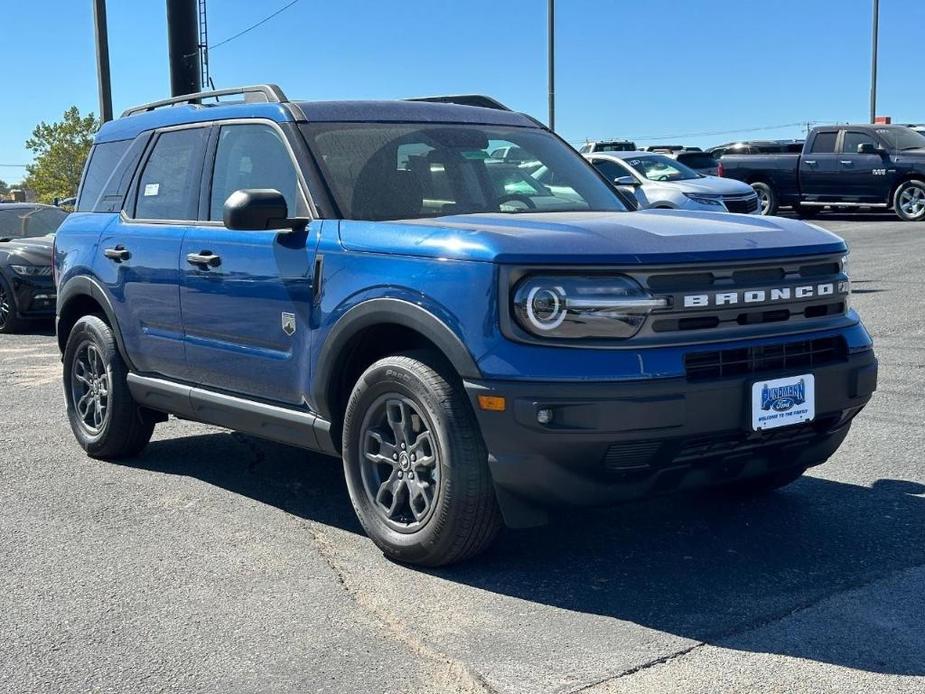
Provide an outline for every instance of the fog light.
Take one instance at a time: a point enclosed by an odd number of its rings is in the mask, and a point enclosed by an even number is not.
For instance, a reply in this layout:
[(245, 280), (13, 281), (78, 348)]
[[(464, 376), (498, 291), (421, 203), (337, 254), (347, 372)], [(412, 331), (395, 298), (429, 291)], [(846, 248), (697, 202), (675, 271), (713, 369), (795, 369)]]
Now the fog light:
[(545, 425), (549, 424), (553, 421), (554, 415), (552, 408), (542, 408), (537, 411), (537, 419), (538, 423)]

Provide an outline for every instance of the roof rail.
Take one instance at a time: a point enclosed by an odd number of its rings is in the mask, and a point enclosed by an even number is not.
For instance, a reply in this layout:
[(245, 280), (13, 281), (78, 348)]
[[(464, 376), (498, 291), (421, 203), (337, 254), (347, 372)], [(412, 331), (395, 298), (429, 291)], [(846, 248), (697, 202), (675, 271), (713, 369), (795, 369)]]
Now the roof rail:
[(432, 96), (409, 98), (405, 101), (414, 101), (444, 103), (487, 108), (508, 111), (512, 110), (495, 99), (484, 95), (472, 94), (464, 94), (462, 95)]
[(224, 96), (243, 96), (243, 103), (288, 103), (288, 99), (279, 86), (272, 84), (266, 84), (200, 92), (170, 98), (152, 102), (129, 108), (122, 113), (122, 117), (150, 111), (172, 105), (197, 103), (204, 99), (217, 98)]

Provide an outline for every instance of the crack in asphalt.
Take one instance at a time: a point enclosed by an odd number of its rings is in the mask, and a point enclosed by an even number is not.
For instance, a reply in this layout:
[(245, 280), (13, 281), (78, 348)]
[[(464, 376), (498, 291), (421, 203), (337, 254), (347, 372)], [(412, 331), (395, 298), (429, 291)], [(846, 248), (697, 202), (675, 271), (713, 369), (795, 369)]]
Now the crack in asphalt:
[(577, 694), (588, 691), (605, 683), (618, 680), (683, 657), (705, 646), (712, 645), (737, 636), (742, 636), (750, 632), (781, 622), (813, 608), (836, 596), (864, 589), (902, 574), (925, 567), (925, 562), (892, 570), (863, 581), (824, 594), (814, 599), (806, 601), (787, 611), (768, 616), (716, 635), (680, 650), (659, 657), (577, 688), (569, 690), (567, 694)]
[[(336, 543), (325, 536), (324, 531), (317, 523), (306, 519), (299, 519), (299, 523), (307, 530), (323, 561), (347, 595), (359, 609), (371, 617), (383, 630), (387, 636), (415, 655), (431, 663), (434, 667), (435, 675), (433, 691), (450, 692), (457, 694), (499, 694), (482, 675), (461, 661), (429, 646), (425, 642), (408, 630), (401, 620), (380, 608), (363, 593), (359, 586), (354, 585), (347, 570), (338, 561)], [(253, 474), (266, 459), (266, 454), (258, 441), (247, 435), (232, 431), (231, 437), (249, 452), (251, 459), (248, 465), (248, 472)], [(291, 494), (296, 494), (297, 490), (288, 489)]]

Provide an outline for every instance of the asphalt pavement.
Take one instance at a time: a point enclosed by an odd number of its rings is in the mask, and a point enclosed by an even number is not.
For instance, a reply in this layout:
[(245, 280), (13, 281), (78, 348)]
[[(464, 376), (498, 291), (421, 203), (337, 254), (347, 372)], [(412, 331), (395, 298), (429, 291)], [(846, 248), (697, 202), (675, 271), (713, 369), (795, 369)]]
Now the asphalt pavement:
[(488, 554), (465, 565), (428, 572), (387, 562), (362, 532), (353, 515), (338, 461), (207, 426), (172, 420), (159, 426), (144, 455), (119, 465), (85, 458), (66, 424), (57, 347), (49, 325), (30, 335), (0, 337), (0, 692), (300, 691), (305, 692), (925, 692), (925, 308), (917, 297), (925, 276), (925, 223), (900, 223), (889, 215), (821, 216), (817, 223), (844, 236), (852, 249), (853, 302), (874, 337), (880, 363), (879, 389), (835, 457), (790, 487), (762, 499), (730, 503), (711, 494), (667, 498), (607, 509), (561, 512), (550, 527), (506, 533)]

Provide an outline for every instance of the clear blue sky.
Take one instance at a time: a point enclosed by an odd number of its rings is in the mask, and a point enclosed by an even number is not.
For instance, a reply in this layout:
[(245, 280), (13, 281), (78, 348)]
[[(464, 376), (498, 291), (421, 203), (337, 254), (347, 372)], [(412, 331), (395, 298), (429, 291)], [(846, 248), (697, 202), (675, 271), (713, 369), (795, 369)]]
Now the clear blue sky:
[[(868, 113), (871, 0), (559, 0), (557, 7), (557, 130), (569, 141), (612, 136), (637, 138), (753, 128), (806, 121), (866, 121)], [(546, 112), (545, 0), (303, 0), (252, 32), (211, 52), (212, 75), (217, 87), (276, 81), (290, 96), (308, 99), (388, 98), (443, 93), (483, 92), (545, 120)], [(25, 0), (4, 3), (0, 16), (0, 58), (5, 67), (0, 126), (0, 165), (30, 162), (23, 143), (39, 120), (55, 120), (73, 103), (83, 111), (98, 111), (91, 0)], [(164, 0), (108, 0), (114, 110), (169, 95)], [(921, 48), (925, 35), (925, 1), (882, 0), (879, 111), (899, 121), (925, 122)], [(208, 0), (210, 43), (218, 43), (286, 4), (290, 0)], [(799, 137), (800, 127), (746, 133), (667, 139), (705, 146), (738, 137)], [(24, 170), (0, 167), (0, 178), (16, 182)]]

